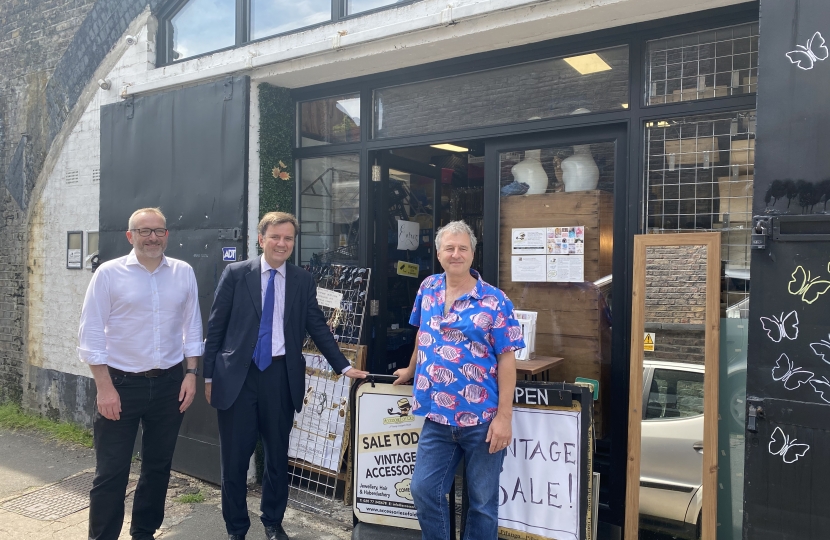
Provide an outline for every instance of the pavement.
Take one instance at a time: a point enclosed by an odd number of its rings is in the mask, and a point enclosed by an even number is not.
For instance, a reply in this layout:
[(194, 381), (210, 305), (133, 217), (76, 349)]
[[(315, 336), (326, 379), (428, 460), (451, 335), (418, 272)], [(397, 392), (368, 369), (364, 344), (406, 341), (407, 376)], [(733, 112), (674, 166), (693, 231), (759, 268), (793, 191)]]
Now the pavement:
[[(47, 489), (65, 480), (79, 477), (94, 470), (94, 451), (83, 447), (58, 443), (35, 432), (0, 430), (0, 540), (88, 540), (88, 506), (56, 519), (36, 519), (8, 509), (22, 496), (42, 493), (47, 506), (57, 508), (72, 497), (66, 494), (63, 501), (55, 500), (55, 488)], [(174, 472), (168, 490), (164, 522), (155, 539), (174, 540), (227, 540), (221, 512), (219, 491), (217, 486)], [(351, 538), (351, 513), (348, 507), (335, 503), (324, 509), (324, 514), (306, 512), (290, 503), (283, 524), (291, 540), (347, 540)], [(258, 519), (259, 495), (253, 487), (247, 500), (253, 526), (246, 537), (250, 540), (265, 537)], [(119, 539), (129, 540), (129, 517), (131, 513), (132, 495), (140, 466), (138, 462), (133, 464), (126, 500), (126, 519)], [(177, 500), (181, 495), (201, 493), (205, 500), (200, 503), (182, 503)]]

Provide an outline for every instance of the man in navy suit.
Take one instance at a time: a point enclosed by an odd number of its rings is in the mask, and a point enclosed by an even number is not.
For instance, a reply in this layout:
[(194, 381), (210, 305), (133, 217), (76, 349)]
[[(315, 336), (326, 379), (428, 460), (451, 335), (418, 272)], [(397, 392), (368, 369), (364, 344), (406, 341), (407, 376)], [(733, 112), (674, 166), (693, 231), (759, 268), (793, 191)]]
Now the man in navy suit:
[(305, 361), (301, 351), (306, 331), (335, 371), (351, 378), (364, 378), (368, 373), (352, 368), (337, 345), (316, 300), (316, 286), (310, 273), (286, 262), (292, 253), (299, 226), (293, 214), (272, 211), (264, 216), (258, 226), (258, 240), (263, 252), (261, 257), (228, 265), (220, 277), (209, 318), (204, 357), (205, 392), (208, 402), (218, 410), (222, 480), (222, 510), (230, 540), (243, 540), (251, 524), (246, 503), (248, 466), (259, 435), (262, 439), (265, 453), (265, 468), (262, 487), (261, 518), (268, 540), (289, 540), (281, 525), (288, 500), (288, 444), (295, 411), (300, 412), (305, 391)]

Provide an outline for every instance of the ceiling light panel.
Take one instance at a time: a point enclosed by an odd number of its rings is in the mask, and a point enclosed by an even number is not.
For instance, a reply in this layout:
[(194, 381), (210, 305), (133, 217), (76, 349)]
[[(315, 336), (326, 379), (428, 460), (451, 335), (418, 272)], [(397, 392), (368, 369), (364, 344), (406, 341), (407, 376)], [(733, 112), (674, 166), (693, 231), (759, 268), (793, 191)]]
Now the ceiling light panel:
[(585, 75), (609, 70), (613, 69), (597, 54), (593, 53), (588, 54), (564, 58), (564, 61), (567, 63), (581, 74)]

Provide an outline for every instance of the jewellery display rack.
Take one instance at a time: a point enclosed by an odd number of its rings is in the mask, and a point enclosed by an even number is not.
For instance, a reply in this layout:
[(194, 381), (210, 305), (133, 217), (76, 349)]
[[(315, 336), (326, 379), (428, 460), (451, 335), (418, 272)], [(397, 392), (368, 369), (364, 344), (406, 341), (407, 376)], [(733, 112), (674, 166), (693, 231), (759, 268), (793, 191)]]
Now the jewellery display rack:
[[(289, 498), (292, 502), (317, 513), (331, 515), (350, 487), (346, 467), (348, 460), (350, 434), (349, 399), (350, 379), (334, 372), (310, 337), (306, 336), (303, 346), (303, 353), (306, 360), (306, 392), (303, 410), (295, 415), (293, 428), (289, 440)], [(335, 340), (341, 351), (356, 369), (365, 369), (366, 347), (359, 345), (366, 312), (366, 298), (372, 269), (332, 264), (312, 264), (303, 267), (313, 275), (318, 288), (343, 295), (339, 307), (320, 306)]]

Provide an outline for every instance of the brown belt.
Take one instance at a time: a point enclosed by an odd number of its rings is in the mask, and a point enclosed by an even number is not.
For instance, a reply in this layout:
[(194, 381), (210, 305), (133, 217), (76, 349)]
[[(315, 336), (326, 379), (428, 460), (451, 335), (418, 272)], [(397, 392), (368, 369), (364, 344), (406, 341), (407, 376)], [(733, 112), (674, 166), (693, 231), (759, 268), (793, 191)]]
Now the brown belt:
[(165, 369), (158, 368), (140, 372), (128, 372), (108, 366), (109, 373), (124, 376), (153, 378), (158, 377), (170, 372), (175, 369), (181, 370), (181, 363)]

